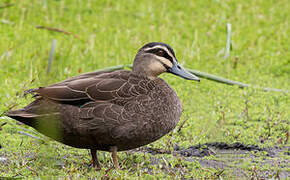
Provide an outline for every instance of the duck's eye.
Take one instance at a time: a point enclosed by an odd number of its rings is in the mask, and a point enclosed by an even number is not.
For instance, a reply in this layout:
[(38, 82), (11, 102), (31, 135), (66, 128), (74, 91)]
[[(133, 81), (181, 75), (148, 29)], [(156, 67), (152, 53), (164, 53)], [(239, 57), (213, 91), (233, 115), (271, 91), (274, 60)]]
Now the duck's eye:
[(159, 56), (164, 56), (164, 51), (162, 50), (158, 50), (156, 54)]

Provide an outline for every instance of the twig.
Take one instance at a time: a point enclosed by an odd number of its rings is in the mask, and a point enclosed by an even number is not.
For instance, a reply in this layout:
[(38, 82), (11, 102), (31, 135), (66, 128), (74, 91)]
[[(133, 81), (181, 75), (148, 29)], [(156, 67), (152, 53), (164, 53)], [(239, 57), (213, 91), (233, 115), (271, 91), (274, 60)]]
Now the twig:
[(234, 61), (233, 69), (236, 69), (238, 64), (239, 58), (238, 56), (235, 56)]
[(250, 120), (249, 115), (249, 109), (248, 111), (249, 107), (248, 102), (249, 104), (248, 99), (248, 97), (246, 93), (244, 93), (245, 97), (245, 107), (243, 111), (244, 111), (246, 118), (246, 122), (249, 122), (249, 118)]
[(6, 3), (8, 4), (5, 4), (1, 6), (0, 5), (0, 9), (10, 7), (15, 5), (11, 3)]
[(284, 143), (285, 142), (284, 144), (287, 144), (289, 139), (289, 131), (287, 130), (285, 139)]
[(47, 71), (47, 75), (50, 71), (52, 62), (55, 51), (56, 46), (57, 42), (57, 40), (55, 39), (53, 39), (50, 52), (48, 62)]
[(64, 30), (59, 28), (50, 27), (44, 26), (36, 26), (37, 29), (46, 29), (50, 31), (60, 32), (68, 35), (72, 35), (76, 38), (79, 39), (79, 36), (70, 32)]
[(3, 129), (1, 128), (7, 124), (7, 123), (8, 122), (3, 122), (5, 123), (0, 124), (0, 131)]
[(37, 177), (38, 175), (38, 174), (35, 170), (30, 167), (31, 166), (26, 165), (27, 169), (28, 169), (33, 172)]
[(177, 129), (177, 133), (180, 133), (181, 131), (181, 130), (189, 118), (185, 118), (180, 124), (178, 128)]
[(215, 177), (219, 177), (217, 178), (220, 179), (220, 177), (224, 172), (226, 170), (222, 169), (220, 170), (219, 170), (216, 172), (214, 174)]

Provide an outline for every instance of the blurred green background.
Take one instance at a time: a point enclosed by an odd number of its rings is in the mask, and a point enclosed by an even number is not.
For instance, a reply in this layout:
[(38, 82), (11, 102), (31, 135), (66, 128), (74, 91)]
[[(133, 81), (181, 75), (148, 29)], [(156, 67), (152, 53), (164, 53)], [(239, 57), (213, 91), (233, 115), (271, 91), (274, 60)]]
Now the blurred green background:
[[(201, 1), (121, 0), (117, 1), (109, 0), (33, 0), (27, 1), (5, 0), (0, 2), (0, 114), (10, 107), (19, 108), (30, 102), (31, 98), (21, 98), (23, 90), (53, 83), (81, 73), (116, 65), (132, 63), (137, 50), (146, 43), (156, 41), (167, 43), (174, 49), (177, 57), (184, 67), (194, 69), (257, 86), (290, 90), (289, 11), (289, 2), (285, 0), (207, 0)], [(161, 75), (177, 92), (183, 104), (183, 114), (178, 128), (182, 125), (181, 131), (174, 130), (171, 134), (148, 146), (171, 150), (175, 144), (185, 148), (196, 144), (219, 141), (228, 143), (239, 142), (263, 147), (278, 146), (289, 147), (289, 93), (265, 92), (253, 88), (241, 89), (205, 80), (198, 83), (187, 81), (169, 74)], [(171, 155), (157, 156), (166, 160), (169, 170), (151, 161), (156, 158), (149, 154), (127, 153), (118, 153), (124, 170), (107, 170), (111, 165), (109, 153), (105, 153), (99, 158), (104, 167), (102, 171), (96, 172), (88, 166), (90, 158), (87, 151), (73, 148), (60, 144), (38, 134), (45, 142), (38, 141), (33, 138), (20, 134), (19, 131), (28, 131), (26, 126), (19, 126), (15, 121), (1, 116), (0, 124), (7, 122), (0, 132), (0, 156), (6, 160), (0, 161), (0, 176), (9, 177), (36, 177), (51, 176), (75, 178), (83, 177), (144, 178), (228, 178), (236, 176), (230, 168), (224, 168), (222, 175), (217, 176), (218, 169), (211, 167), (203, 167), (194, 157), (191, 161)], [(279, 171), (289, 172), (289, 166), (275, 168), (264, 164), (257, 162), (240, 162), (239, 167), (251, 177), (252, 167), (257, 167), (260, 173), (267, 171), (272, 175)], [(230, 56), (224, 59), (227, 35), (226, 23), (232, 24), (231, 49)], [(46, 74), (49, 54), (53, 38), (58, 40), (50, 73)], [(42, 26), (61, 29), (71, 34), (36, 28)], [(289, 162), (289, 156), (281, 157)], [(4, 7), (10, 3), (11, 7)]]

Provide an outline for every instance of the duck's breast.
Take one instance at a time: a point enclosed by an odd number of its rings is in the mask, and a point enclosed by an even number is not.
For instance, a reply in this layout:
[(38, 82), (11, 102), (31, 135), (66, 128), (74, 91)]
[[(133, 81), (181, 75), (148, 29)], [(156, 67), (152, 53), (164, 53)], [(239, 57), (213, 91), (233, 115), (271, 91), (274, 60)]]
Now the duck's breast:
[[(158, 79), (154, 81), (149, 83), (150, 90), (148, 94), (140, 95), (130, 102), (129, 102), (124, 106), (124, 110), (122, 116), (129, 120), (128, 122), (123, 124), (123, 126), (120, 126), (113, 131), (112, 134), (117, 139), (119, 139), (119, 149), (130, 149), (142, 146), (152, 142), (160, 138), (170, 132), (177, 124), (180, 118), (181, 114), (181, 107), (179, 99), (175, 92), (170, 87), (166, 82), (161, 79)], [(121, 145), (124, 144), (124, 147)]]
[[(168, 132), (165, 133), (167, 133), (174, 128), (177, 124), (180, 118), (181, 114), (181, 107), (179, 99), (175, 91), (163, 80), (159, 78), (155, 81), (156, 86), (150, 93), (149, 97), (150, 96), (152, 103), (146, 108), (151, 109), (151, 115), (154, 120), (155, 123)], [(153, 106), (150, 108), (151, 104)]]

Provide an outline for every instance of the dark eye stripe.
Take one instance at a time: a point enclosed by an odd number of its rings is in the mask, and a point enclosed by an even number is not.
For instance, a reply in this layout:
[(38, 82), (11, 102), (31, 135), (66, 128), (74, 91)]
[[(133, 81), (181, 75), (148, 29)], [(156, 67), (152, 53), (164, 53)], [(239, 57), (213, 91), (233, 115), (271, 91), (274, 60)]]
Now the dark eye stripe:
[(157, 49), (151, 49), (145, 52), (154, 54), (158, 56), (161, 56), (159, 55), (158, 55), (158, 51), (161, 51), (159, 50), (163, 51), (163, 56), (160, 57), (163, 57), (171, 61), (172, 62), (173, 62), (173, 58), (169, 55), (168, 54), (167, 52), (160, 48), (155, 48)]

